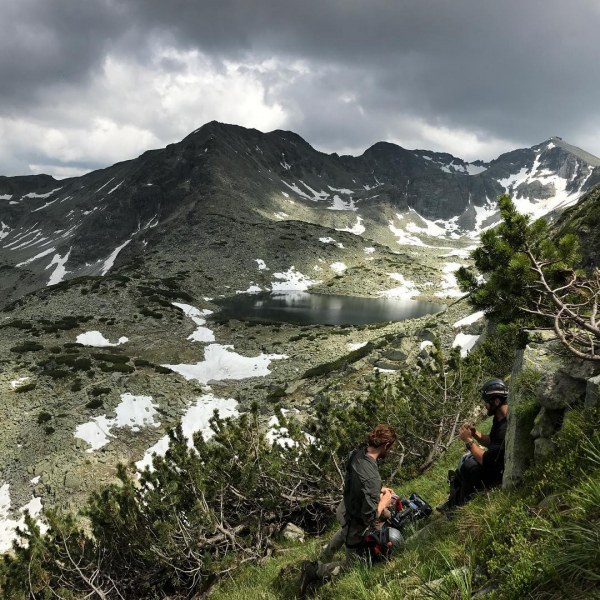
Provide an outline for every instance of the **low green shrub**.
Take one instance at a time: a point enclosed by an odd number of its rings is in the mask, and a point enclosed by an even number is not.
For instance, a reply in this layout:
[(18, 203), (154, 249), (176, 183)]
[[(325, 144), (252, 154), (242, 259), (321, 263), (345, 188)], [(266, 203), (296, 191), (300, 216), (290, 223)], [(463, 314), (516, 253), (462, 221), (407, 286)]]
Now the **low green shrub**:
[(123, 364), (128, 362), (130, 357), (124, 354), (102, 353), (92, 353), (92, 357), (100, 361), (112, 363), (117, 364)]
[(36, 382), (32, 382), (19, 386), (14, 389), (15, 393), (22, 393), (30, 391), (36, 389)]
[(91, 410), (98, 409), (96, 408), (101, 408), (103, 405), (103, 400), (99, 398), (94, 398), (96, 399), (93, 399), (87, 403), (86, 403), (85, 407)]
[(44, 411), (39, 413), (37, 419), (37, 423), (41, 425), (51, 420), (53, 416), (49, 413)]
[(112, 372), (131, 373), (135, 371), (135, 367), (132, 365), (121, 363), (100, 363), (100, 369), (104, 372)]
[(94, 397), (101, 395), (110, 393), (111, 389), (110, 387), (105, 387), (95, 386), (97, 387), (93, 387), (90, 391), (90, 394)]
[(48, 369), (43, 372), (43, 375), (47, 376), (53, 379), (63, 379), (68, 377), (69, 375), (69, 371), (62, 369)]
[(145, 316), (147, 316), (158, 319), (162, 319), (163, 316), (162, 313), (154, 311), (145, 306), (140, 309), (140, 313)]
[(11, 352), (20, 354), (28, 352), (37, 352), (43, 350), (44, 346), (38, 342), (29, 340), (24, 342), (21, 344), (10, 348)]

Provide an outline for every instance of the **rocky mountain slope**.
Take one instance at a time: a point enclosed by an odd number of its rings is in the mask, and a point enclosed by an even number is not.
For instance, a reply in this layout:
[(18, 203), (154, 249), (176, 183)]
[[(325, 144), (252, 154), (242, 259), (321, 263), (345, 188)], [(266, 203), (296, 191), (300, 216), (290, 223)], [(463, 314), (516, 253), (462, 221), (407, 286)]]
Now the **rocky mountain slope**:
[[(117, 462), (127, 460), (147, 462), (152, 451), (165, 451), (167, 429), (182, 421), (185, 434), (206, 430), (213, 409), (230, 416), (258, 401), (268, 428), (277, 402), (289, 410), (309, 410), (324, 394), (362, 396), (375, 367), (387, 373), (428, 359), (428, 346), (436, 336), (447, 346), (473, 344), (482, 330), (481, 314), (462, 319), (468, 311), (451, 274), (467, 257), (481, 229), (496, 222), (494, 198), (505, 190), (537, 214), (572, 204), (600, 178), (599, 160), (554, 138), (537, 146), (503, 155), (490, 163), (468, 163), (451, 156), (378, 143), (359, 157), (323, 155), (290, 131), (261, 132), (211, 122), (174, 145), (81, 177), (57, 181), (48, 176), (0, 178), (0, 392), (0, 418), (4, 426), (0, 447), (0, 550), (4, 531), (12, 531), (19, 518), (18, 507), (76, 503), (93, 488), (113, 479)], [(306, 326), (219, 319), (217, 299), (247, 290), (308, 289), (321, 293), (444, 300), (450, 305), (443, 314), (411, 321), (360, 326)]]
[(0, 178), (0, 269), (3, 289), (2, 306), (30, 291), (79, 276), (103, 275), (135, 259), (143, 261), (153, 272), (163, 273), (165, 261), (184, 261), (197, 256), (196, 264), (209, 265), (215, 284), (202, 283), (203, 293), (214, 294), (223, 286), (270, 288), (266, 271), (258, 273), (253, 259), (268, 260), (272, 272), (286, 272), (292, 264), (300, 272), (325, 270), (325, 277), (335, 275), (327, 265), (314, 264), (317, 255), (329, 264), (342, 262), (350, 268), (361, 264), (365, 250), (381, 244), (397, 251), (400, 246), (447, 246), (450, 239), (467, 241), (496, 220), (495, 198), (504, 191), (513, 194), (520, 209), (539, 215), (573, 204), (581, 194), (600, 180), (600, 160), (555, 138), (531, 148), (512, 151), (489, 163), (467, 163), (448, 154), (407, 150), (393, 144), (377, 143), (359, 157), (321, 154), (292, 132), (276, 131), (267, 133), (211, 122), (166, 149), (149, 151), (137, 158), (81, 177), (57, 181), (47, 176)]

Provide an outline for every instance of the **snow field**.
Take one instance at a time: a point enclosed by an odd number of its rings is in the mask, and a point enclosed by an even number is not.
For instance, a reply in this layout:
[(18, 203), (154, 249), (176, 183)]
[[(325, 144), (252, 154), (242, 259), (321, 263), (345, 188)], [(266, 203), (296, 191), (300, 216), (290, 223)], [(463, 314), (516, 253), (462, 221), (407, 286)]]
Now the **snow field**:
[(475, 345), (480, 337), (479, 335), (471, 335), (460, 333), (456, 335), (456, 336), (453, 342), (452, 347), (460, 347), (460, 354), (463, 358), (467, 356), (470, 351)]
[(209, 344), (204, 350), (204, 360), (194, 364), (164, 364), (163, 366), (171, 369), (189, 380), (193, 379), (206, 384), (213, 380), (238, 380), (253, 377), (261, 377), (270, 374), (269, 366), (272, 361), (289, 358), (285, 355), (275, 354), (263, 354), (253, 357), (246, 357), (234, 352), (232, 345)]
[(484, 317), (485, 313), (484, 311), (479, 311), (461, 319), (453, 324), (453, 327), (456, 328), (469, 325), (476, 322)]
[(189, 335), (187, 339), (193, 341), (206, 343), (215, 341), (215, 337), (212, 330), (204, 326), (206, 322), (205, 317), (213, 313), (213, 311), (206, 309), (201, 310), (190, 305), (181, 303), (173, 302), (172, 304), (184, 312), (185, 316), (189, 317), (197, 325), (197, 329), (193, 333)]
[[(200, 431), (205, 440), (209, 439), (215, 434), (210, 427), (210, 420), (216, 410), (221, 418), (238, 416), (237, 403), (233, 398), (219, 398), (209, 393), (196, 398), (195, 403), (188, 408), (181, 419), (182, 432), (188, 441), (189, 448), (193, 446), (193, 434)], [(143, 458), (135, 464), (140, 471), (147, 467), (151, 468), (153, 455), (164, 456), (168, 448), (170, 438), (166, 434), (159, 441), (146, 451)]]
[(121, 397), (121, 401), (115, 410), (116, 415), (113, 419), (103, 415), (96, 417), (89, 422), (76, 426), (75, 437), (84, 440), (90, 447), (85, 451), (90, 453), (109, 443), (111, 437), (116, 437), (111, 433), (111, 429), (116, 428), (128, 427), (134, 432), (139, 431), (141, 427), (150, 426), (159, 427), (161, 422), (155, 422), (154, 418), (158, 414), (156, 410), (158, 406), (152, 402), (152, 396), (135, 396), (129, 393), (123, 393)]
[(389, 277), (394, 280), (400, 282), (401, 286), (386, 290), (377, 292), (380, 297), (410, 299), (420, 294), (420, 292), (413, 281), (405, 279), (403, 275), (399, 273), (388, 273)]
[[(40, 516), (42, 505), (40, 498), (34, 497), (24, 506), (19, 509), (19, 512), (23, 514), (19, 519), (12, 519), (10, 513), (11, 504), (10, 493), (10, 486), (6, 483), (0, 486), (0, 554), (7, 552), (11, 549), (13, 540), (17, 538), (16, 531), (17, 527), (24, 528), (24, 512), (28, 511), (33, 518)], [(47, 528), (42, 522), (37, 521), (43, 534)]]
[(455, 271), (462, 266), (460, 263), (450, 262), (445, 264), (442, 270), (443, 274), (440, 286), (441, 287), (441, 291), (435, 293), (435, 296), (443, 298), (461, 297), (465, 295), (459, 288), (457, 280), (455, 275)]
[(98, 331), (88, 331), (77, 336), (76, 342), (85, 345), (83, 346), (103, 347), (117, 346), (128, 342), (128, 338), (124, 336), (120, 337), (116, 343), (111, 343), (103, 334)]
[(271, 282), (272, 291), (284, 291), (288, 290), (305, 291), (311, 286), (321, 282), (320, 281), (312, 280), (307, 276), (296, 270), (294, 266), (291, 266), (286, 272), (278, 273), (274, 273), (273, 276), (280, 281)]

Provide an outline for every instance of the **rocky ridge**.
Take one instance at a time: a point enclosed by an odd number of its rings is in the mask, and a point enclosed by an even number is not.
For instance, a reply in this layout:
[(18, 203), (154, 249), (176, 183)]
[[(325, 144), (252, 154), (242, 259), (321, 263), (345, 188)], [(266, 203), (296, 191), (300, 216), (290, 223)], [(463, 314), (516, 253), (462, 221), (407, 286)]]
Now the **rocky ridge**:
[(173, 263), (195, 257), (197, 263), (212, 266), (210, 275), (221, 287), (240, 284), (239, 273), (253, 273), (252, 259), (267, 259), (274, 270), (326, 267), (309, 260), (325, 243), (332, 263), (351, 261), (369, 248), (383, 247), (427, 254), (427, 247), (469, 247), (482, 229), (498, 220), (494, 199), (504, 191), (512, 194), (520, 208), (538, 215), (571, 205), (600, 179), (600, 160), (555, 138), (533, 147), (510, 152), (489, 163), (467, 163), (450, 155), (420, 150), (410, 151), (393, 144), (379, 142), (357, 157), (320, 154), (295, 133), (282, 131), (268, 133), (212, 122), (197, 130), (178, 143), (144, 153), (140, 157), (79, 177), (57, 181), (48, 176), (0, 178), (0, 270), (3, 282), (2, 306), (24, 294), (76, 276), (103, 275), (137, 259), (160, 274), (166, 261)]

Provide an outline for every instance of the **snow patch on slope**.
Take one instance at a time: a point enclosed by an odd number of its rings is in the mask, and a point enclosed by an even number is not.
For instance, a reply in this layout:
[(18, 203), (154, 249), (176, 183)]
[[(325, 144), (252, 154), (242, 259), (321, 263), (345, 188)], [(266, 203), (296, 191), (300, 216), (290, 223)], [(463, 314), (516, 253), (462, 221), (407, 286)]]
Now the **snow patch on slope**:
[[(17, 519), (11, 518), (10, 507), (11, 509), (10, 488), (9, 483), (5, 483), (0, 486), (0, 554), (7, 552), (11, 550), (13, 541), (17, 539), (16, 528), (25, 529), (24, 512), (28, 511), (32, 517), (36, 518), (40, 515), (42, 508), (42, 503), (40, 498), (34, 497), (24, 506), (18, 510), (22, 515)], [(43, 523), (36, 519), (37, 523), (41, 530), (42, 535), (47, 531), (47, 526)]]
[(156, 427), (160, 426), (160, 422), (155, 422), (154, 418), (158, 413), (156, 409), (158, 405), (154, 404), (151, 396), (135, 396), (129, 393), (123, 393), (121, 397), (121, 401), (115, 410), (115, 418), (109, 418), (105, 415), (95, 417), (92, 421), (76, 426), (75, 437), (84, 440), (90, 447), (85, 451), (90, 453), (109, 443), (111, 437), (115, 437), (111, 432), (111, 428), (119, 428), (126, 427), (135, 432), (139, 431), (141, 427), (150, 426)]
[(88, 331), (77, 336), (76, 342), (85, 345), (83, 346), (100, 347), (109, 347), (121, 345), (129, 341), (127, 337), (124, 336), (120, 337), (116, 343), (111, 343), (100, 331)]
[(46, 285), (47, 286), (55, 285), (62, 281), (65, 276), (68, 272), (65, 267), (66, 263), (68, 260), (71, 251), (71, 247), (65, 256), (60, 256), (60, 254), (55, 254), (52, 260), (45, 269), (49, 269), (54, 265), (56, 265), (54, 270), (51, 275), (49, 280)]
[(301, 272), (296, 270), (294, 266), (291, 266), (286, 272), (274, 273), (273, 276), (281, 281), (274, 282), (276, 281), (271, 282), (271, 287), (272, 291), (283, 291), (287, 290), (294, 291), (305, 291), (311, 286), (321, 282), (320, 281), (312, 280)]
[(261, 377), (270, 374), (269, 366), (272, 361), (286, 359), (287, 355), (273, 354), (263, 354), (253, 357), (245, 357), (233, 351), (233, 346), (229, 345), (211, 344), (204, 349), (204, 360), (194, 364), (164, 364), (163, 366), (171, 369), (189, 380), (194, 379), (202, 383), (207, 383), (212, 380), (238, 380), (253, 377)]
[(365, 232), (366, 228), (362, 224), (362, 217), (358, 216), (356, 223), (352, 226), (348, 228), (336, 228), (336, 231), (347, 232), (357, 235), (361, 235)]
[(205, 317), (213, 313), (213, 311), (206, 309), (201, 310), (190, 305), (176, 302), (171, 303), (184, 312), (187, 317), (191, 318), (193, 322), (197, 325), (197, 329), (193, 333), (188, 336), (188, 340), (200, 342), (212, 342), (216, 340), (212, 330), (204, 326), (206, 322)]
[(382, 297), (393, 298), (410, 299), (420, 294), (420, 292), (413, 281), (407, 280), (401, 273), (388, 273), (389, 277), (394, 280), (399, 282), (401, 285), (395, 288), (379, 291), (378, 295)]
[[(210, 420), (216, 410), (220, 418), (234, 417), (239, 414), (237, 408), (238, 403), (232, 398), (220, 398), (210, 393), (197, 397), (195, 403), (188, 408), (181, 419), (182, 432), (187, 440), (189, 448), (193, 446), (193, 434), (200, 431), (203, 438), (208, 441), (215, 433), (210, 427)], [(137, 470), (142, 471), (147, 467), (152, 469), (152, 459), (154, 455), (164, 456), (169, 447), (169, 438), (166, 434), (159, 441), (146, 451), (144, 457), (136, 463)]]

